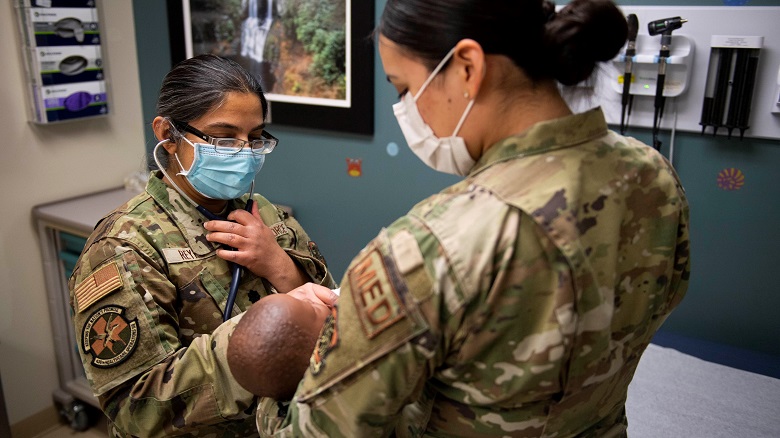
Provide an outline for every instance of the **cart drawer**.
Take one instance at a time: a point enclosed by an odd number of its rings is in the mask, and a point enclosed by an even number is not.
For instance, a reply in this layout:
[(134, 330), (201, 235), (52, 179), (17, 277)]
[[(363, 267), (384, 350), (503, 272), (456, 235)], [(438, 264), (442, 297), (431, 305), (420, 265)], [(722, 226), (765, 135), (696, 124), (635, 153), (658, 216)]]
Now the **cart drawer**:
[(83, 237), (74, 235), (66, 232), (61, 231), (58, 233), (61, 246), (61, 250), (58, 252), (58, 256), (63, 265), (66, 280), (69, 278), (76, 266), (79, 257), (86, 243), (87, 239)]

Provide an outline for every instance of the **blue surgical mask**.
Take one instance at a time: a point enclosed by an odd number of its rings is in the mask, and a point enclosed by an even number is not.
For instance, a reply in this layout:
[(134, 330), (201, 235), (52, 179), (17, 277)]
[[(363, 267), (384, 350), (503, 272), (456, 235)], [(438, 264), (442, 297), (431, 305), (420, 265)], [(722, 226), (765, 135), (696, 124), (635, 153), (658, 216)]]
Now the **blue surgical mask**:
[(177, 155), (175, 155), (177, 161), (183, 170), (177, 174), (185, 176), (194, 189), (207, 198), (214, 199), (228, 200), (238, 198), (249, 190), (252, 182), (264, 163), (264, 155), (256, 154), (246, 148), (236, 153), (234, 149), (217, 146), (205, 143), (193, 143), (184, 136), (181, 137), (194, 147), (194, 158), (189, 170), (184, 170)]

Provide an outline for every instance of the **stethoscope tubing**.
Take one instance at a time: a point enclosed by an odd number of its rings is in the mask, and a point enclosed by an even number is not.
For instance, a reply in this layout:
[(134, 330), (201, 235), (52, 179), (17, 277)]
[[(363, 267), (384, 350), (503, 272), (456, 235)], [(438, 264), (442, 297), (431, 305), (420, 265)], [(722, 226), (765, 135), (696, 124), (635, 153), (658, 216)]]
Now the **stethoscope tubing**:
[[(232, 316), (232, 312), (237, 294), (238, 288), (243, 272), (242, 266), (236, 263), (228, 262), (231, 273), (231, 280), (227, 298), (223, 315), (223, 322), (228, 320)], [(226, 218), (216, 215), (200, 205), (196, 205), (196, 209), (210, 220), (227, 220)], [(253, 181), (245, 208), (246, 211), (251, 213), (253, 204), (252, 195), (253, 193), (254, 183)], [(228, 246), (224, 249), (232, 250), (236, 249), (232, 247)]]
[[(223, 322), (231, 318), (232, 311), (237, 293), (239, 283), (242, 276), (243, 270), (242, 266), (236, 263), (229, 262), (231, 270), (231, 281), (223, 315)], [(254, 183), (253, 181), (250, 190), (250, 194), (244, 210), (251, 213), (253, 204), (252, 196)]]

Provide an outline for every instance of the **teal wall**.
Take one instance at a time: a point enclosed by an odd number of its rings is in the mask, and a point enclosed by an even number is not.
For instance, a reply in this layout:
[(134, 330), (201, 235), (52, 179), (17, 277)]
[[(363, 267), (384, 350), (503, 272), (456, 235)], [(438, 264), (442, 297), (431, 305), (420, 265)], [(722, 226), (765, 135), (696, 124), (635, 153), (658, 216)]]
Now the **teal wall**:
[[(771, 251), (780, 247), (780, 185), (778, 181), (780, 161), (780, 142), (749, 139), (738, 141), (678, 132), (675, 142), (674, 163), (686, 188), (691, 206), (692, 276), (688, 295), (664, 326), (665, 331), (780, 356), (780, 319), (776, 316), (780, 305), (780, 291), (775, 274), (779, 269)], [(280, 139), (280, 143), (257, 178), (256, 190), (273, 201), (290, 205), (301, 223), (321, 248), (336, 276), (340, 278), (351, 259), (377, 232), (420, 200), (458, 180), (429, 170), (408, 150), (392, 113), (391, 105), (397, 101), (396, 93), (386, 81), (377, 55), (375, 62), (375, 133), (371, 137), (337, 134), (272, 125), (268, 128)], [(148, 124), (154, 116), (154, 104), (161, 79), (170, 67), (165, 6), (158, 0), (134, 0), (140, 75), (143, 94), (144, 119)], [(738, 191), (727, 192), (717, 188), (716, 179), (721, 169), (739, 168), (745, 174), (745, 185)], [(362, 177), (347, 176), (346, 158), (362, 159)], [(621, 1), (626, 5), (679, 5), (672, 1)], [(722, 5), (736, 2), (690, 0), (681, 3), (695, 6)], [(652, 140), (648, 130), (635, 130), (628, 133), (648, 143)], [(779, 1), (747, 1), (748, 6), (777, 6)], [(391, 141), (399, 145), (399, 155), (389, 156), (387, 146)], [(385, 0), (376, 0), (376, 16), (381, 13)], [(147, 149), (155, 143), (147, 126)]]

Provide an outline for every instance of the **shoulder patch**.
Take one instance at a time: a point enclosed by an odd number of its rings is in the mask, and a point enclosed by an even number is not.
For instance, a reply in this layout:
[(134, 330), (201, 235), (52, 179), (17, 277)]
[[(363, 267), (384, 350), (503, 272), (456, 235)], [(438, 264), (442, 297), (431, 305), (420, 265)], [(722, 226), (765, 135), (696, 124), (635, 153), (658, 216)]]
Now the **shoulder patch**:
[(362, 259), (349, 272), (349, 280), (352, 293), (351, 294), (363, 331), (368, 338), (372, 339), (386, 329), (405, 316), (405, 309), (391, 280), (383, 261), (382, 256), (376, 248), (363, 255)]
[(336, 322), (337, 318), (337, 305), (331, 309), (331, 313), (327, 318), (325, 322), (315, 346), (313, 353), (310, 359), (310, 369), (313, 375), (317, 375), (325, 367), (325, 359), (329, 352), (337, 346), (339, 341), (338, 331)]
[(110, 263), (94, 272), (80, 283), (75, 289), (74, 293), (77, 304), (78, 312), (81, 312), (101, 298), (122, 286), (122, 282), (118, 268), (115, 263)]
[(390, 244), (394, 259), (398, 267), (400, 274), (405, 275), (413, 271), (418, 267), (423, 265), (424, 261), (423, 256), (416, 240), (409, 230), (403, 230), (391, 237)]
[(324, 264), (326, 264), (325, 258), (322, 255), (317, 245), (314, 241), (309, 241), (307, 245), (310, 253), (311, 255)]
[(82, 330), (81, 345), (84, 353), (92, 356), (92, 366), (99, 368), (108, 368), (120, 364), (131, 356), (138, 344), (139, 332), (136, 318), (130, 322), (124, 315), (126, 309), (120, 306), (111, 305), (103, 307), (95, 311), (87, 320)]

